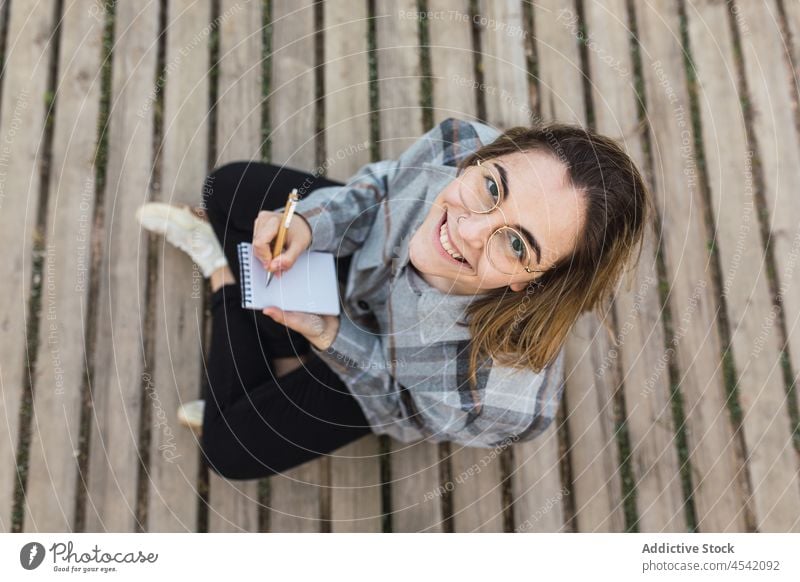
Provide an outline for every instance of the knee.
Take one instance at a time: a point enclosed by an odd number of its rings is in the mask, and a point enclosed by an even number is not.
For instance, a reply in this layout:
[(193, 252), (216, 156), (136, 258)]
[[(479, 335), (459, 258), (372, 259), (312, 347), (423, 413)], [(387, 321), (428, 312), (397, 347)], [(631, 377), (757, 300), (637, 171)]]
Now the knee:
[(203, 184), (203, 200), (205, 208), (212, 213), (218, 210), (225, 210), (229, 208), (231, 200), (237, 188), (243, 181), (243, 177), (247, 168), (254, 162), (244, 161), (237, 161), (224, 164), (213, 169), (206, 177)]

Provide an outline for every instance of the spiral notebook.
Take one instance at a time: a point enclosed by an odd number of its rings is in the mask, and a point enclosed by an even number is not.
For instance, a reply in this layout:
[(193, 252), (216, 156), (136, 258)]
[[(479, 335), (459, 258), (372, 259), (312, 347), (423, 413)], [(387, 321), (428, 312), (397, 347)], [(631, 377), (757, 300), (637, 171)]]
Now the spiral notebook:
[(287, 311), (298, 311), (329, 315), (340, 315), (339, 292), (334, 255), (326, 252), (306, 251), (298, 257), (291, 269), (282, 273), (280, 277), (273, 276), (269, 286), (265, 285), (267, 273), (260, 261), (253, 258), (252, 243), (242, 242), (237, 246), (240, 266), (240, 279), (242, 294), (242, 308), (260, 310), (269, 306), (276, 306)]

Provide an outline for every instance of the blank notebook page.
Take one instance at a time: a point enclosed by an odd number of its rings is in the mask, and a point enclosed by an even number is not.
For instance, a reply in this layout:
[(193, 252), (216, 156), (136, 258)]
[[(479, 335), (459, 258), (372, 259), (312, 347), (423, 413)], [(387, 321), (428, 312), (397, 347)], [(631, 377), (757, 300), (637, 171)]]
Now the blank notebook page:
[(330, 253), (315, 251), (305, 251), (297, 259), (291, 269), (282, 273), (280, 277), (273, 276), (269, 286), (265, 285), (267, 273), (259, 260), (253, 258), (251, 243), (241, 242), (238, 247), (243, 308), (260, 310), (269, 306), (276, 306), (287, 311), (298, 311), (329, 315), (340, 315), (339, 292), (334, 255)]

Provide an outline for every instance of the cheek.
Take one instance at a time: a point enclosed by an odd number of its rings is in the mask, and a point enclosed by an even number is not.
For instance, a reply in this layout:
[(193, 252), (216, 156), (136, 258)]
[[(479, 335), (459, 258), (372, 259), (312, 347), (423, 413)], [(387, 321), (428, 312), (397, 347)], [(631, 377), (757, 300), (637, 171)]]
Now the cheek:
[(449, 207), (459, 205), (460, 207), (460, 199), (459, 192), (460, 182), (457, 180), (453, 180), (441, 191), (437, 197), (437, 201), (441, 204), (447, 205)]

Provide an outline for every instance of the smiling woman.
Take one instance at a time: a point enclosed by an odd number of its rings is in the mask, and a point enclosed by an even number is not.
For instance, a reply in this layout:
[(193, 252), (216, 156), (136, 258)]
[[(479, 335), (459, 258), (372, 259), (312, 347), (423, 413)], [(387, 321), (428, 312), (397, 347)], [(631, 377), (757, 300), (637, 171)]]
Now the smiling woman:
[[(143, 225), (188, 253), (218, 285), (212, 295), (212, 335), (205, 403), (193, 417), (202, 419), (202, 448), (211, 467), (222, 476), (237, 479), (258, 478), (286, 470), (370, 433), (385, 434), (404, 442), (420, 439), (489, 448), (537, 438), (553, 421), (564, 388), (563, 345), (569, 329), (581, 313), (605, 305), (641, 239), (650, 216), (648, 196), (639, 173), (623, 150), (612, 140), (575, 126), (516, 127), (503, 133), (481, 123), (448, 118), (415, 141), (398, 159), (367, 163), (344, 185), (288, 168), (257, 162), (238, 162), (215, 169), (206, 181), (208, 224), (187, 209), (149, 204), (138, 214)], [(300, 254), (308, 250), (334, 253), (341, 261), (342, 315), (338, 317), (273, 309), (253, 313), (243, 309), (234, 273), (239, 273), (236, 244), (252, 239), (261, 259), (273, 269), (290, 269)], [(311, 191), (298, 202), (285, 249), (276, 259), (270, 252), (286, 192), (305, 183)], [(298, 356), (290, 371), (282, 374), (278, 362)]]
[[(633, 269), (638, 263), (646, 227), (652, 220), (652, 203), (642, 177), (631, 159), (614, 140), (576, 126), (552, 124), (535, 127), (515, 127), (458, 162), (459, 176), (440, 192), (420, 230), (412, 241), (412, 262), (428, 283), (445, 292), (477, 296), (467, 309), (473, 348), (470, 360), (470, 379), (474, 374), (479, 353), (489, 354), (498, 363), (540, 371), (554, 361), (572, 326), (582, 313), (596, 309), (604, 314), (626, 265)], [(430, 231), (440, 253), (423, 252)], [(466, 264), (452, 259), (452, 250), (466, 259)]]

